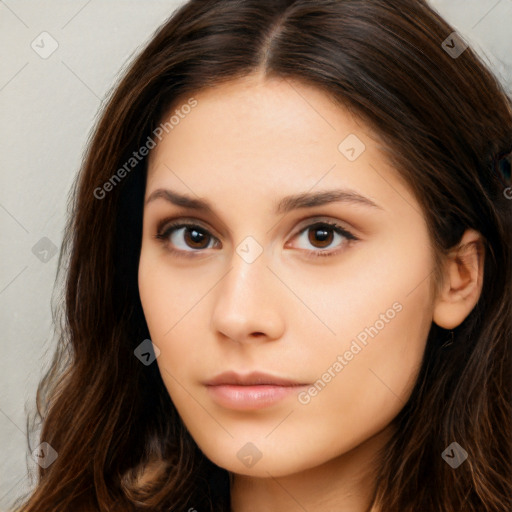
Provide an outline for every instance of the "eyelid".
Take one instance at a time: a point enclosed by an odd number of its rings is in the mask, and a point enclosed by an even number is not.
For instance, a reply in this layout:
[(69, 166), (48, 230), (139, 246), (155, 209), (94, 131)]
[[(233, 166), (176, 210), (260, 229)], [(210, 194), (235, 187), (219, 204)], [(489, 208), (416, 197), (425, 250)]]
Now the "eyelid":
[(331, 225), (335, 224), (350, 233), (351, 228), (345, 226), (346, 222), (327, 216), (314, 216), (312, 217), (306, 217), (298, 221), (298, 224), (303, 227), (299, 227), (293, 236), (302, 232), (305, 228), (310, 227), (317, 224), (324, 224)]
[[(200, 227), (217, 238), (218, 239), (217, 235), (213, 235), (212, 231), (216, 231), (200, 220), (192, 217), (169, 217), (163, 219), (157, 223), (156, 228), (157, 233), (162, 231), (167, 224), (191, 224)], [(315, 216), (311, 217), (306, 217), (299, 220), (295, 223), (302, 225), (302, 227), (298, 228), (293, 236), (295, 236), (303, 231), (305, 228), (317, 223), (334, 224), (346, 224), (345, 222), (326, 216)], [(349, 232), (354, 231), (354, 228), (348, 227), (341, 225), (342, 228)]]
[(175, 226), (181, 224), (187, 224), (196, 225), (202, 229), (211, 233), (212, 229), (206, 225), (200, 220), (194, 218), (188, 217), (181, 217), (177, 218), (173, 217), (168, 217), (170, 218), (165, 218), (159, 221), (156, 226), (156, 232), (161, 233), (165, 227), (169, 224)]

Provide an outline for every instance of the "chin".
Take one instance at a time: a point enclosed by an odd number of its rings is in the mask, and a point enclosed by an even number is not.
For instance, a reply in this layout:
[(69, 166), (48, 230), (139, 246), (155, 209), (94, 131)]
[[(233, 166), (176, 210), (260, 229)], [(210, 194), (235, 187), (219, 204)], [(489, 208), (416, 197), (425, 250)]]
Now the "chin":
[(309, 445), (309, 451), (299, 449), (296, 443), (291, 447), (276, 446), (263, 439), (259, 442), (242, 441), (238, 442), (232, 440), (225, 444), (219, 443), (214, 446), (200, 447), (202, 451), (210, 461), (232, 473), (262, 478), (277, 477), (282, 477), (310, 469), (326, 462), (332, 457), (333, 453), (325, 453), (325, 449), (315, 450), (313, 446)]

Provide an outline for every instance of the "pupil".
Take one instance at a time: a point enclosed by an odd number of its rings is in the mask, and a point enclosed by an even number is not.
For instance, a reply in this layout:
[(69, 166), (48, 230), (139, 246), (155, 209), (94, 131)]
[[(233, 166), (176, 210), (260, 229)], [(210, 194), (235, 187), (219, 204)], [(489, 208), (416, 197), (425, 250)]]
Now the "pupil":
[(322, 240), (324, 240), (328, 235), (327, 231), (323, 229), (318, 229), (317, 232), (317, 234), (320, 233), (319, 238)]

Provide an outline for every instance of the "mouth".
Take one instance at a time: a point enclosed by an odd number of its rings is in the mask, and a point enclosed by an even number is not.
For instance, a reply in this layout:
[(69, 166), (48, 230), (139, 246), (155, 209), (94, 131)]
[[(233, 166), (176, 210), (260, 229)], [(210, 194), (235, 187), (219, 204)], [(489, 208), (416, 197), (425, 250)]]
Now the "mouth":
[(294, 395), (309, 384), (279, 377), (259, 372), (255, 372), (245, 375), (241, 375), (234, 372), (225, 372), (204, 383), (209, 394), (214, 401), (222, 407), (237, 410), (255, 410), (269, 407), (286, 398)]

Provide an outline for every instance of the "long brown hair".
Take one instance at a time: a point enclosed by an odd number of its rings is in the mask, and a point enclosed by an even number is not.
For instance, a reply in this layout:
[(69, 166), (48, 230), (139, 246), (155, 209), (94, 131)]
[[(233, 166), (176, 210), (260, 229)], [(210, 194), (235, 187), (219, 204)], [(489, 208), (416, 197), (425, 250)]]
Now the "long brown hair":
[[(58, 346), (51, 368), (39, 384), (36, 411), (42, 423), (40, 442), (47, 442), (59, 455), (48, 468), (39, 467), (37, 485), (21, 506), (20, 512), (144, 510), (229, 510), (229, 473), (211, 462), (200, 451), (182, 423), (155, 365), (145, 366), (134, 356), (134, 349), (149, 336), (138, 293), (137, 279), (147, 158), (130, 161), (179, 99), (192, 97), (196, 92), (256, 72), (313, 85), (368, 123), (384, 141), (390, 160), (413, 190), (425, 214), (437, 261), (459, 241), (465, 229), (474, 227), (485, 239), (484, 281), (481, 298), (464, 322), (450, 333), (432, 324), (420, 374), (409, 401), (394, 421), (398, 429), (379, 459), (373, 504), (384, 512), (501, 512), (511, 509), (511, 446), (512, 232), (509, 159), (496, 160), (512, 150), (512, 101), (493, 74), (469, 46), (458, 55), (449, 49), (462, 49), (452, 27), (422, 0), (189, 0), (160, 27), (111, 92), (92, 135), (72, 195), (71, 210), (60, 255), (58, 277), (65, 275), (65, 297), (56, 299)], [(443, 460), (441, 454), (454, 440), (468, 452), (468, 459), (455, 470)], [(432, 274), (440, 280), (439, 265)]]

